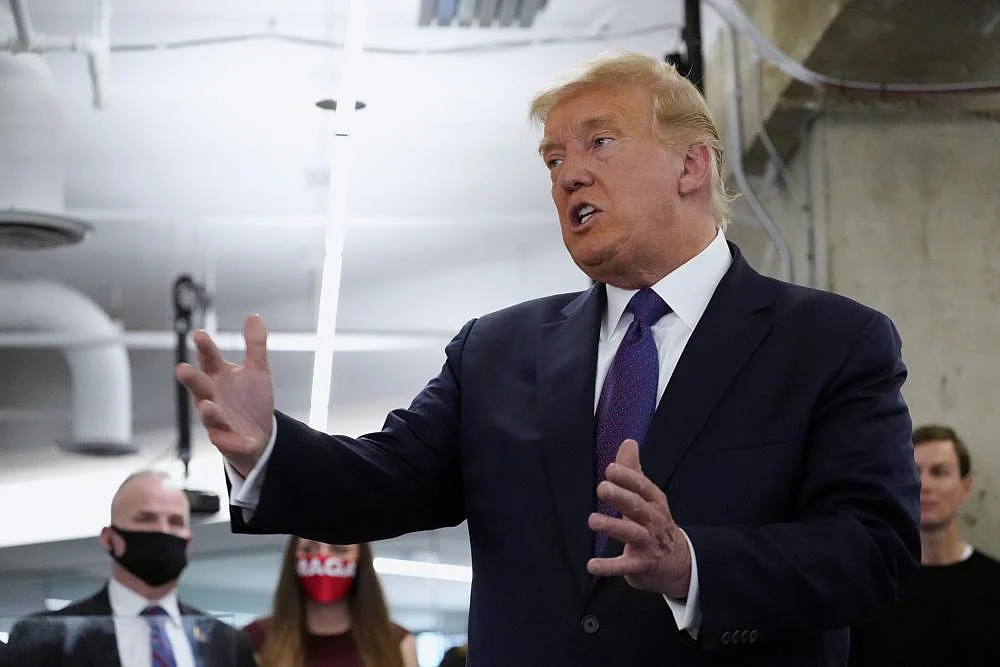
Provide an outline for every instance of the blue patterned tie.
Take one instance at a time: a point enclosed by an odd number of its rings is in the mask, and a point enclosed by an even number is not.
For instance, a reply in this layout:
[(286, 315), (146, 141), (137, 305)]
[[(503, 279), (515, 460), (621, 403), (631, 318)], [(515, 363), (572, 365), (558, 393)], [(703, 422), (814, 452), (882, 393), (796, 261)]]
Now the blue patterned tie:
[(167, 612), (159, 606), (149, 606), (140, 613), (149, 622), (151, 633), (152, 667), (176, 667), (176, 662), (166, 630), (165, 624), (169, 619)]
[[(625, 309), (634, 316), (621, 342), (604, 382), (596, 413), (596, 456), (595, 485), (603, 480), (607, 466), (614, 461), (621, 443), (630, 438), (642, 443), (655, 411), (659, 369), (659, 356), (650, 327), (672, 310), (651, 288), (643, 288), (633, 295)], [(595, 496), (595, 510), (612, 516), (619, 516), (618, 511)], [(599, 556), (604, 550), (607, 537), (595, 533), (594, 553)]]

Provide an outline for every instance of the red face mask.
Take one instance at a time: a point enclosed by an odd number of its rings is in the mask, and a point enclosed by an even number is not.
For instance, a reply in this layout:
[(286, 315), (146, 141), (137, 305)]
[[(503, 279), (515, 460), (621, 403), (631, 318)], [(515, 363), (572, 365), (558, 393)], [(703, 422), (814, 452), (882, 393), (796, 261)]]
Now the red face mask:
[(328, 554), (326, 555), (299, 555), (297, 561), (297, 573), (301, 586), (308, 597), (319, 604), (327, 604), (338, 601), (346, 596), (355, 578), (357, 561), (350, 561)]

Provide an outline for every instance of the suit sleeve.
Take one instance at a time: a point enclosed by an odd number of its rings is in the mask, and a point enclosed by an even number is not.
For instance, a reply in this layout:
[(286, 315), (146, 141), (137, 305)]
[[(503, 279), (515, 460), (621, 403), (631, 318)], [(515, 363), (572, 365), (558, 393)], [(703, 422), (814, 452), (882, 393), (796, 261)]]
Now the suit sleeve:
[(912, 454), (910, 417), (900, 391), (906, 375), (897, 332), (887, 317), (877, 314), (861, 331), (841, 367), (813, 412), (808, 431), (797, 513), (786, 522), (757, 526), (684, 526), (698, 556), (702, 619), (701, 641), (705, 649), (733, 643), (762, 642), (848, 626), (868, 618), (895, 603), (900, 586), (919, 561), (919, 485)]
[(257, 663), (253, 644), (249, 635), (242, 631), (234, 629), (236, 648), (235, 667), (257, 667)]
[(427, 530), (460, 523), (465, 517), (459, 461), (461, 403), (460, 382), (461, 358), (474, 321), (467, 323), (446, 348), (446, 360), (439, 375), (430, 381), (408, 408), (390, 412), (381, 431), (356, 438), (321, 433), (281, 413), (277, 413), (277, 439), (263, 476), (259, 503), (248, 522), (239, 508), (231, 507), (231, 519), (234, 532), (273, 533), (291, 534), (331, 543), (354, 543), (388, 538), (412, 531)]
[(66, 628), (64, 619), (48, 615), (37, 614), (26, 618), (16, 623), (11, 629), (8, 640), (4, 665), (15, 667), (30, 665), (37, 667), (59, 667), (67, 658), (68, 645)]

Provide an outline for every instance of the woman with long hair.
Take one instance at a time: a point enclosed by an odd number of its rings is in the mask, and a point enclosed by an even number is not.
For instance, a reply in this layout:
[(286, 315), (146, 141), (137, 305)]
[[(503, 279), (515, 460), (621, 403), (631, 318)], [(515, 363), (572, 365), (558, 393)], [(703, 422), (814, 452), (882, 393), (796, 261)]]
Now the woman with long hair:
[(260, 667), (418, 667), (414, 635), (390, 620), (382, 589), (373, 565), (372, 549), (368, 544), (331, 545), (291, 536), (286, 546), (274, 598), (271, 616), (255, 620), (244, 629), (252, 639)]

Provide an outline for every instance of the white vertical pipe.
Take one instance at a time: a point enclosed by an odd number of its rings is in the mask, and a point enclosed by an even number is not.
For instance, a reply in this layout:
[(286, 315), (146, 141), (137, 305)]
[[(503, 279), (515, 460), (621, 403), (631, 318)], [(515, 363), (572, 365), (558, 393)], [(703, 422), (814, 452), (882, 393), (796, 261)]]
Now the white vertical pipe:
[(110, 67), (110, 33), (112, 13), (111, 0), (96, 0), (93, 9), (93, 31), (94, 39), (89, 42), (89, 48), (86, 49), (89, 72), (92, 84), (92, 98), (94, 107), (100, 109), (106, 107), (108, 94), (108, 74)]
[(9, 5), (15, 24), (17, 31), (17, 38), (18, 50), (23, 51), (30, 51), (34, 45), (34, 33), (29, 15), (24, 0), (10, 0)]
[(332, 125), (331, 162), (329, 189), (328, 214), (325, 230), (325, 249), (322, 268), (317, 320), (317, 344), (314, 360), (308, 424), (314, 428), (325, 430), (328, 426), (328, 416), (332, 379), (333, 355), (342, 268), (344, 239), (347, 225), (347, 205), (351, 171), (353, 142), (351, 135), (357, 99), (357, 73), (362, 54), (367, 15), (367, 0), (351, 0), (348, 9), (344, 45), (344, 61)]

